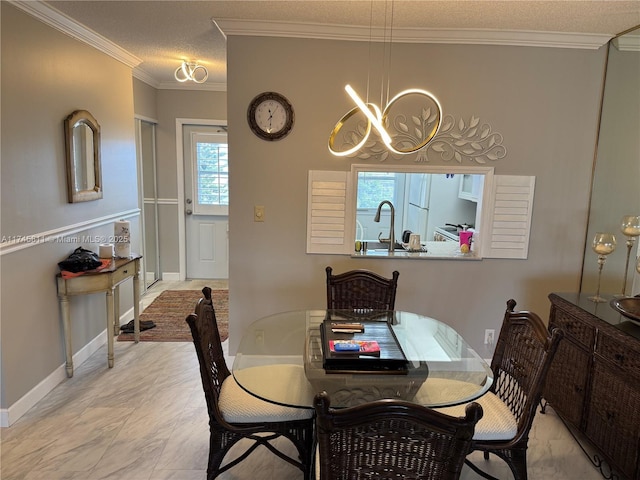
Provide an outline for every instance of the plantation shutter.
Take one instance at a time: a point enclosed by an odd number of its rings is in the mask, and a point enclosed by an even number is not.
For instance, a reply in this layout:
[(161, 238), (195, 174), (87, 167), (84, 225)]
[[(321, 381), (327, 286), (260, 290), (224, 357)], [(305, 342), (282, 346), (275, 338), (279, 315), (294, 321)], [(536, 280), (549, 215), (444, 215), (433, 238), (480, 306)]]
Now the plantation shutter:
[(490, 214), (489, 221), (489, 238), (483, 245), (482, 258), (500, 258), (527, 259), (528, 251), (535, 185), (535, 176), (515, 176), (495, 175), (493, 183), (493, 187), (488, 206)]
[(347, 254), (352, 250), (351, 245), (353, 241), (353, 228), (347, 221), (347, 208), (350, 191), (350, 172), (344, 171), (309, 171), (308, 184), (307, 240), (307, 253), (340, 254)]

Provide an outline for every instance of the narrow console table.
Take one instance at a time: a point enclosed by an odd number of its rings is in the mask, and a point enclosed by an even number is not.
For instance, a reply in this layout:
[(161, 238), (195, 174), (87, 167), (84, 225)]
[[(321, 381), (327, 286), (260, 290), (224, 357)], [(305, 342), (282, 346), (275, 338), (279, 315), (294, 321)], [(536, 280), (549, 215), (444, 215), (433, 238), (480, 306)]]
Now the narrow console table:
[(547, 378), (544, 397), (565, 422), (585, 436), (593, 447), (599, 452), (592, 460), (606, 478), (640, 480), (640, 327), (617, 312), (607, 303), (592, 303), (586, 294), (568, 293), (551, 293), (549, 297), (551, 304), (549, 328), (560, 327), (565, 333)]
[(93, 271), (71, 278), (63, 278), (61, 274), (57, 274), (57, 288), (64, 330), (66, 353), (66, 371), (68, 377), (73, 377), (72, 345), (69, 304), (69, 296), (106, 292), (106, 310), (108, 355), (107, 356), (109, 369), (113, 367), (114, 361), (113, 346), (114, 338), (119, 332), (119, 285), (129, 278), (133, 278), (134, 328), (134, 341), (138, 343), (140, 330), (139, 317), (140, 288), (139, 283), (139, 272), (141, 255), (133, 254), (127, 258), (114, 258), (109, 266), (99, 271)]

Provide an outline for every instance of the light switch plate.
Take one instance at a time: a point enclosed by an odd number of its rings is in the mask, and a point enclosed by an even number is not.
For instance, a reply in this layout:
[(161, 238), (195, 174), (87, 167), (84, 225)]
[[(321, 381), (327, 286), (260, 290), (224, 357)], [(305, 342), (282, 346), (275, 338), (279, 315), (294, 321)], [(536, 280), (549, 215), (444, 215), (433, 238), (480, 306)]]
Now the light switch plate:
[(264, 222), (264, 206), (259, 205), (255, 205), (257, 206), (254, 206), (254, 222)]

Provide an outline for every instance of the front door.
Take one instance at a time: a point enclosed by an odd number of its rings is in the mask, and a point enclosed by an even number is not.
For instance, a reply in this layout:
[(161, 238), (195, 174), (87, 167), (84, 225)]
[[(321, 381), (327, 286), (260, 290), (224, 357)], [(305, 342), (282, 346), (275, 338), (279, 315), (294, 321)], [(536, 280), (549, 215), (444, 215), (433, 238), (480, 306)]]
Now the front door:
[(227, 134), (223, 127), (209, 126), (185, 125), (183, 129), (183, 141), (185, 168), (185, 199), (186, 277), (190, 279), (228, 279), (228, 212), (229, 200), (228, 179), (229, 181)]

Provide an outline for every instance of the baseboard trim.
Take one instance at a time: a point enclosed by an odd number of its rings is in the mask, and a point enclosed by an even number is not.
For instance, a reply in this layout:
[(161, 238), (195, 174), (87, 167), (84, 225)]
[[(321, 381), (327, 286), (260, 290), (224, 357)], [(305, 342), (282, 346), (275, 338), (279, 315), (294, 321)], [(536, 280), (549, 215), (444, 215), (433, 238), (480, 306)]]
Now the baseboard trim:
[(172, 272), (163, 272), (162, 275), (162, 280), (167, 281), (181, 281), (180, 277), (180, 273)]
[[(4, 409), (0, 409), (0, 427), (9, 427), (18, 420), (63, 381), (67, 379), (66, 372), (66, 365), (63, 363), (37, 385), (15, 403), (8, 408)], [(74, 355), (73, 358), (74, 369), (81, 365), (97, 351), (107, 343), (107, 333), (105, 329)], [(119, 323), (121, 325), (133, 319), (133, 307), (120, 316)]]

